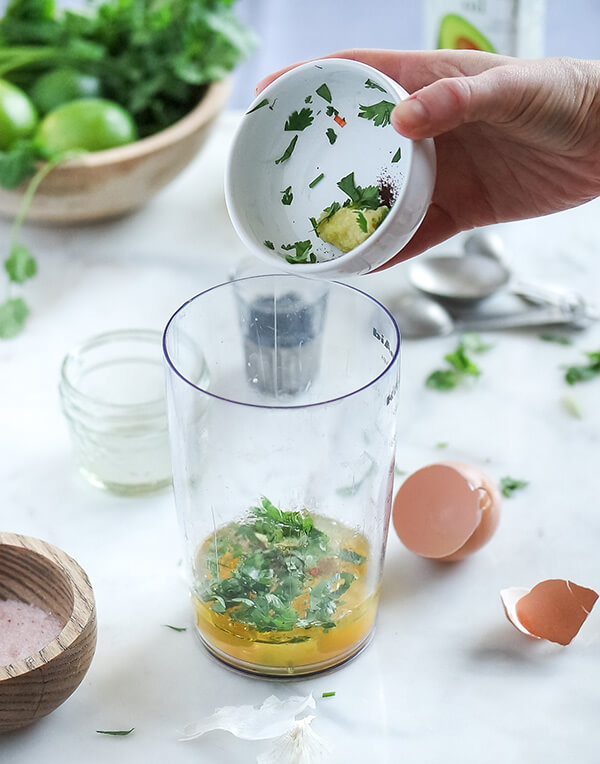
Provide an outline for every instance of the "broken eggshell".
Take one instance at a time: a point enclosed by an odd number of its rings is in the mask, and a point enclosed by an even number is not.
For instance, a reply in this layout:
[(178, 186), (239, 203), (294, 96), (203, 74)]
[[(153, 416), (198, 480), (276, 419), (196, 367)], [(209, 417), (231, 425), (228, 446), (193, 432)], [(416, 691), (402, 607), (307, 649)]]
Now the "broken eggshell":
[(499, 490), (491, 479), (477, 467), (459, 462), (448, 461), (432, 464), (418, 470), (407, 478), (398, 490), (394, 501), (392, 518), (395, 530), (403, 544), (413, 552), (425, 557), (447, 562), (460, 560), (477, 550), (491, 538), (497, 527), (500, 515), (501, 498)]
[(571, 581), (559, 579), (549, 579), (539, 583), (530, 590), (518, 587), (503, 589), (500, 594), (506, 615), (513, 625), (523, 633), (539, 639), (544, 639), (563, 645), (568, 645), (579, 631), (598, 598), (598, 594), (591, 589), (580, 586)]

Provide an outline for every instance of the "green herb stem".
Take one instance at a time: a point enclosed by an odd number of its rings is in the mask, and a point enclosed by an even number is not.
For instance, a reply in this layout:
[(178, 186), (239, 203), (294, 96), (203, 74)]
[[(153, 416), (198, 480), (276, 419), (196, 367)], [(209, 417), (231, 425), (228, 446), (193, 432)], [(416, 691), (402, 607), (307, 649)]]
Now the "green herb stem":
[(131, 728), (127, 730), (96, 730), (97, 733), (100, 734), (112, 736), (126, 736), (132, 733), (135, 728)]
[(35, 174), (31, 179), (23, 196), (9, 235), (9, 248), (12, 249), (18, 241), (20, 231), (28, 213), (31, 203), (40, 184), (55, 167), (67, 157), (64, 153), (54, 159), (43, 163)]
[[(0, 49), (0, 76), (4, 76), (13, 71), (35, 65), (48, 64), (63, 64), (68, 63), (72, 65), (83, 64), (88, 64), (92, 62), (98, 62), (101, 58), (101, 53), (97, 48), (93, 54), (91, 45), (86, 55), (80, 47), (77, 51), (71, 51), (67, 48), (61, 48), (46, 46), (9, 46)], [(111, 69), (111, 62), (102, 59), (102, 67)]]

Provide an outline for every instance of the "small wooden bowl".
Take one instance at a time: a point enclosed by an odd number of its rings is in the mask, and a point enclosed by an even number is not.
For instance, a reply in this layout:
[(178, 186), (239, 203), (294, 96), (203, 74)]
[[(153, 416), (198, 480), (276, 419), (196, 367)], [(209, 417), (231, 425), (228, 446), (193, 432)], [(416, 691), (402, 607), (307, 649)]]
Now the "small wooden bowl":
[[(210, 84), (198, 105), (182, 119), (158, 133), (118, 148), (88, 154), (62, 163), (53, 169), (38, 187), (27, 215), (28, 221), (55, 224), (71, 224), (86, 223), (118, 216), (140, 207), (182, 171), (197, 154), (210, 134), (210, 130), (226, 102), (230, 88), (229, 80)], [(0, 215), (13, 218), (18, 211), (26, 184), (14, 190), (0, 189)]]
[(0, 733), (15, 730), (30, 724), (53, 711), (69, 697), (81, 682), (90, 665), (95, 650), (97, 629), (94, 596), (87, 576), (81, 567), (63, 551), (41, 540), (10, 533), (0, 533), (0, 598), (18, 600), (50, 611), (58, 617), (64, 625), (59, 635), (38, 652), (22, 660), (0, 667)]

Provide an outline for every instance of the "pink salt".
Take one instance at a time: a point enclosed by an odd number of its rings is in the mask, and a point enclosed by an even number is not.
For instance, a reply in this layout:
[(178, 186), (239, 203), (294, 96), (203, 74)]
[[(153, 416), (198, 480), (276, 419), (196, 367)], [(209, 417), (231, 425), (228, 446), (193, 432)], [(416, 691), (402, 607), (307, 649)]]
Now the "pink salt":
[(56, 616), (36, 606), (18, 600), (0, 600), (0, 666), (6, 665), (25, 658), (37, 652), (58, 636), (62, 628), (62, 624)]

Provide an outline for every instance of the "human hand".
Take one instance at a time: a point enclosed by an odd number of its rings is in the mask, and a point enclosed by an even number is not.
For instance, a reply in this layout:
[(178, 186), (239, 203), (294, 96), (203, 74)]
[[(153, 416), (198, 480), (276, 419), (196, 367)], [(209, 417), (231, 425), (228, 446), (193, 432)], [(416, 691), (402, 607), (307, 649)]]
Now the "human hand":
[[(539, 216), (579, 205), (600, 195), (600, 62), (571, 59), (522, 60), (475, 51), (412, 51), (350, 50), (327, 56), (362, 61), (389, 75), (412, 95), (395, 107), (390, 120), (396, 131), (414, 140), (434, 137), (437, 156), (437, 176), (431, 205), (417, 233), (385, 267), (407, 259), (464, 230), (484, 225)], [(257, 88), (258, 92), (292, 66), (286, 68), (265, 78)]]

